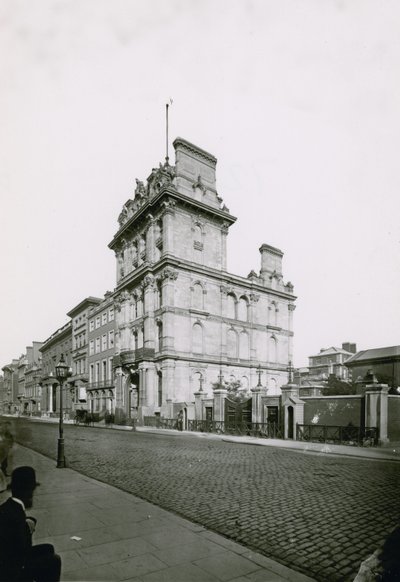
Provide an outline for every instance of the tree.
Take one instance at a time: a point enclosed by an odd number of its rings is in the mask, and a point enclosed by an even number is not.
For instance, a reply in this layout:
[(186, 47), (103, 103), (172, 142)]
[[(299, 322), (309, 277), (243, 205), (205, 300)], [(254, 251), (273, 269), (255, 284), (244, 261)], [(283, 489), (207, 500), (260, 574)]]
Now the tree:
[(327, 384), (324, 388), (321, 389), (322, 395), (326, 396), (331, 395), (351, 395), (357, 393), (357, 388), (355, 383), (351, 383), (341, 380), (334, 375), (330, 375), (328, 379)]
[(228, 393), (227, 397), (231, 400), (237, 401), (239, 402), (247, 399), (249, 397), (245, 392), (241, 391), (240, 392), (241, 384), (240, 380), (233, 380), (227, 381), (223, 380), (223, 382), (219, 381), (212, 383), (213, 390), (220, 389), (226, 389)]

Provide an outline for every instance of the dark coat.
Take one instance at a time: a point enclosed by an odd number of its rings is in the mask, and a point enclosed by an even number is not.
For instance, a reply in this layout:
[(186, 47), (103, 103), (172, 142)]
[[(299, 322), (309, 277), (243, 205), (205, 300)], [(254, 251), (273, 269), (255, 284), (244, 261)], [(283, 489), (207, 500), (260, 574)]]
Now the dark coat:
[(28, 526), (26, 522), (26, 515), (22, 506), (10, 498), (0, 506), (0, 582), (9, 582), (23, 579), (23, 570), (32, 546), (32, 537)]

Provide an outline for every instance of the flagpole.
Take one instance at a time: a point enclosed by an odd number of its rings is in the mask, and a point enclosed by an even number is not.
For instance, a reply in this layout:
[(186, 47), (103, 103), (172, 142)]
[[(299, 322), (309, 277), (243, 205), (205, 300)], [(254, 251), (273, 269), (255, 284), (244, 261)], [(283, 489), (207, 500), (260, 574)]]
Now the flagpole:
[(166, 164), (169, 165), (168, 146), (168, 111), (169, 105), (167, 102), (166, 107)]

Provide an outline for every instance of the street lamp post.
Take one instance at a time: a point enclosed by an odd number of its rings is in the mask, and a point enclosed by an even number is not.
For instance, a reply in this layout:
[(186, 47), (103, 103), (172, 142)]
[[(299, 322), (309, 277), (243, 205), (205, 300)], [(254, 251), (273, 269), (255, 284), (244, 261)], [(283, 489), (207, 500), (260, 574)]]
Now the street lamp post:
[(55, 374), (59, 383), (60, 397), (59, 405), (60, 403), (59, 422), (59, 433), (57, 455), (57, 468), (65, 468), (66, 466), (64, 450), (63, 423), (63, 386), (64, 382), (69, 375), (69, 366), (65, 361), (62, 353), (60, 359), (58, 363), (55, 367)]

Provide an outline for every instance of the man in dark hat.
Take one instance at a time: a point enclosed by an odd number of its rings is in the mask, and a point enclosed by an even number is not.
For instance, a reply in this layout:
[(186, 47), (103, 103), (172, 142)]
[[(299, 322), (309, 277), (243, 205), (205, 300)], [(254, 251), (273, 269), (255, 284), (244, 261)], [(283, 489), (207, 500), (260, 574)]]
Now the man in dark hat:
[(0, 582), (59, 582), (61, 572), (61, 559), (54, 551), (54, 547), (50, 544), (40, 544), (32, 547), (32, 535), (35, 529), (36, 519), (26, 515), (25, 510), (32, 507), (33, 495), (35, 489), (38, 485), (33, 467), (23, 466), (15, 469), (12, 474), (11, 481), (11, 497), (0, 506)]

